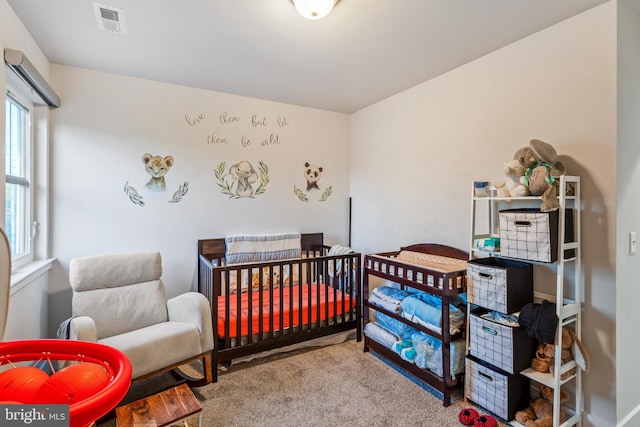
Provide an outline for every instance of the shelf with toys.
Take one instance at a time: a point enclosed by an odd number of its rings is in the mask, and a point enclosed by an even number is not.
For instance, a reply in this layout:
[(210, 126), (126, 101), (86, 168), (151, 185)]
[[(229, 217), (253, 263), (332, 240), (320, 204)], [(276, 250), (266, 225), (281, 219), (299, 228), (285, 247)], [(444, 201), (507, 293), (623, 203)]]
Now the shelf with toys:
[[(536, 342), (532, 354), (527, 340), (515, 339), (521, 332), (514, 328), (507, 337), (513, 370), (506, 369), (490, 356), (497, 351), (486, 350), (487, 342), (504, 345), (504, 339), (495, 327), (467, 328), (467, 344), (468, 364), (476, 363), (488, 372), (475, 378), (472, 373), (465, 378), (465, 398), (484, 407), (515, 426), (525, 425), (527, 420), (537, 419), (544, 415), (552, 420), (552, 425), (565, 427), (580, 425), (583, 408), (582, 373), (589, 368), (588, 355), (581, 342), (582, 284), (580, 230), (581, 193), (579, 177), (565, 175), (561, 164), (561, 172), (544, 192), (532, 196), (518, 187), (524, 181), (513, 178), (510, 185), (475, 182), (473, 186), (468, 289), (468, 319), (479, 308), (487, 306), (506, 316), (515, 316), (521, 328)], [(500, 402), (500, 390), (487, 391), (487, 384), (477, 384), (493, 374), (507, 378), (504, 401)], [(515, 156), (542, 152), (552, 160), (556, 159), (554, 147), (534, 139), (529, 150), (519, 149)], [(527, 267), (519, 264), (532, 265), (534, 278), (531, 291), (527, 290), (528, 275), (519, 272)], [(493, 394), (493, 400), (477, 402), (479, 394), (474, 392), (474, 387), (481, 387), (484, 393)], [(527, 380), (526, 401), (521, 398), (520, 377)], [(515, 161), (507, 164), (504, 172), (515, 173)], [(521, 370), (523, 357), (531, 363)], [(546, 325), (547, 331), (536, 330), (539, 324)], [(488, 337), (473, 337), (488, 332)], [(490, 286), (502, 286), (497, 292)], [(496, 301), (506, 304), (494, 306)], [(549, 165), (544, 165), (545, 170), (550, 171)]]

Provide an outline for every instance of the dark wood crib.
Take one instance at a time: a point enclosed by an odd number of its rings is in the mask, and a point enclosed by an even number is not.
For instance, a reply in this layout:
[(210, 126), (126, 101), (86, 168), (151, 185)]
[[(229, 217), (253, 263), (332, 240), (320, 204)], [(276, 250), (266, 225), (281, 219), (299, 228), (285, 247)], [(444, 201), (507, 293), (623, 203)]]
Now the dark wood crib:
[(226, 246), (224, 238), (198, 240), (198, 290), (206, 296), (211, 304), (215, 348), (212, 353), (214, 377), (212, 381), (217, 382), (217, 364), (228, 364), (234, 359), (341, 332), (356, 329), (356, 337), (359, 342), (362, 336), (360, 293), (361, 273), (361, 254), (354, 252), (336, 255), (328, 255), (331, 247), (324, 245), (323, 233), (301, 234), (302, 257), (296, 259), (225, 265)]

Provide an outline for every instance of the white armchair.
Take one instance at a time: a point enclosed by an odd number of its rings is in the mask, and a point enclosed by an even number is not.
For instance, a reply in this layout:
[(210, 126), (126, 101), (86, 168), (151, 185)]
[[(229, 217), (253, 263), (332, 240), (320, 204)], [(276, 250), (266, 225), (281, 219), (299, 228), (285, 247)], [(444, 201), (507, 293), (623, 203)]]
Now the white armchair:
[[(167, 300), (161, 279), (162, 271), (161, 255), (156, 252), (135, 253), (85, 257), (71, 260), (69, 276), (73, 292), (72, 305), (72, 317), (68, 326), (70, 339), (96, 342), (114, 347), (122, 351), (130, 360), (133, 368), (132, 381), (141, 380), (166, 371), (172, 370), (188, 380), (191, 385), (209, 384), (213, 380), (211, 358), (213, 347), (212, 322), (209, 303), (205, 296), (196, 292), (188, 292)], [(204, 378), (194, 378), (186, 375), (177, 368), (182, 364), (202, 359)]]

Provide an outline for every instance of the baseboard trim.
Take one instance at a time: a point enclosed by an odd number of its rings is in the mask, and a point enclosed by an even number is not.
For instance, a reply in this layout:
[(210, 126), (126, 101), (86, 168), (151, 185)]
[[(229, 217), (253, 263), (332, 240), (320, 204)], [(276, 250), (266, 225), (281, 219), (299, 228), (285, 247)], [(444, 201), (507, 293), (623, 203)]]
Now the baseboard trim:
[(629, 427), (636, 426), (640, 425), (640, 406), (637, 406), (620, 421), (616, 425), (616, 427)]

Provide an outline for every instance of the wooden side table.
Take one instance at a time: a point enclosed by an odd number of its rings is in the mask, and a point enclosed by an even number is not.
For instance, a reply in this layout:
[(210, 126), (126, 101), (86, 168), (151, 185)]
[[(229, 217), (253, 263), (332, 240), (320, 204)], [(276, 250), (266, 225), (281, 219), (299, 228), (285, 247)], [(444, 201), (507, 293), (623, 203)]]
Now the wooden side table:
[(186, 423), (193, 419), (197, 419), (197, 426), (201, 426), (202, 416), (202, 408), (190, 389), (185, 383), (151, 396), (130, 403), (116, 408), (116, 425), (119, 427), (164, 427), (178, 425), (193, 425)]

